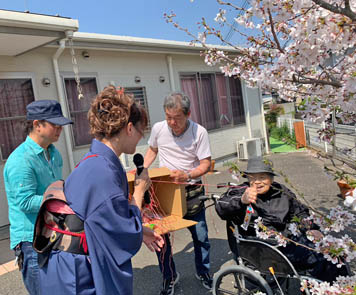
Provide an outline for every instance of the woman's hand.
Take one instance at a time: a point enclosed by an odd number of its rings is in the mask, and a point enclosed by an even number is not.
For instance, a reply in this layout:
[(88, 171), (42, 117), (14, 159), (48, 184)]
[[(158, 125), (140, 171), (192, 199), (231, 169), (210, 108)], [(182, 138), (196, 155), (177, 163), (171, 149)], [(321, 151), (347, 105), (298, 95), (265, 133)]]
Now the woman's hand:
[(257, 191), (255, 187), (248, 187), (245, 191), (241, 198), (241, 202), (246, 205), (250, 204), (251, 203), (256, 203), (257, 197)]
[(161, 235), (158, 234), (149, 228), (145, 226), (143, 226), (143, 241), (149, 250), (153, 252), (156, 251), (160, 251), (164, 244), (164, 240)]
[(149, 189), (151, 185), (151, 181), (148, 175), (148, 169), (146, 168), (144, 168), (140, 174), (140, 175), (135, 174), (135, 179), (134, 190), (135, 192), (145, 194), (143, 193)]
[(148, 175), (148, 170), (145, 168), (140, 174), (140, 175), (135, 174), (134, 191), (132, 201), (131, 203), (141, 208), (142, 204), (142, 200), (145, 192), (149, 189), (151, 185), (151, 181)]

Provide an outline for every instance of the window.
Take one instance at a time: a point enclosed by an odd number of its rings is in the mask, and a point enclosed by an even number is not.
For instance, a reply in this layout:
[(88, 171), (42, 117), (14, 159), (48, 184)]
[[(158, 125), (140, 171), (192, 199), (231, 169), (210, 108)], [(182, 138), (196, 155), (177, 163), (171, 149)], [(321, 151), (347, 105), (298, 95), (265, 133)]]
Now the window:
[[(78, 98), (77, 86), (76, 82), (74, 78), (64, 78), (65, 85), (71, 118), (73, 119), (74, 123), (72, 126), (74, 138), (75, 146), (78, 146), (90, 144), (92, 137), (89, 132), (89, 126), (87, 118), (87, 114), (90, 107), (91, 102), (98, 92), (96, 78), (81, 78), (80, 81), (82, 88), (84, 97), (80, 101)], [(139, 102), (146, 110), (148, 114), (148, 112), (146, 95), (144, 87), (131, 87), (126, 88), (124, 87), (126, 93), (129, 93), (133, 95), (135, 100)]]
[(30, 103), (34, 101), (34, 94), (31, 79), (0, 79), (0, 153), (0, 158), (4, 160), (8, 158), (11, 153), (19, 144), (25, 140), (26, 136), (24, 126), (24, 122), (26, 118), (26, 106)]
[(150, 128), (150, 122), (148, 108), (146, 94), (145, 88), (143, 87), (128, 87), (126, 88), (124, 87), (126, 93), (132, 94), (134, 97), (135, 101), (139, 102), (140, 105), (145, 109), (147, 113), (148, 123), (147, 129), (149, 130)]
[(77, 85), (74, 78), (64, 78), (66, 93), (71, 117), (74, 122), (72, 126), (73, 134), (74, 138), (75, 146), (78, 146), (90, 144), (92, 137), (89, 132), (89, 126), (87, 118), (87, 114), (91, 103), (94, 97), (97, 95), (98, 91), (96, 80), (97, 79), (92, 77), (90, 78), (81, 78), (80, 81), (84, 97), (79, 100), (78, 97)]
[(191, 119), (200, 124), (209, 130), (240, 124), (245, 122), (245, 118), (240, 79), (226, 77), (222, 74), (218, 73), (195, 73), (193, 74), (182, 74), (180, 77), (181, 81), (182, 91), (190, 97), (191, 101)]

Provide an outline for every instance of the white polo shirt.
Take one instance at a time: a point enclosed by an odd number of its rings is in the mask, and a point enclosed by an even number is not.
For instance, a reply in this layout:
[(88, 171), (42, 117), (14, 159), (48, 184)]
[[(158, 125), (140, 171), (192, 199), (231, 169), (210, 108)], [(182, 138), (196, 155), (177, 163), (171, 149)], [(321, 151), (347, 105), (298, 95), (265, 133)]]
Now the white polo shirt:
[(199, 165), (201, 160), (211, 156), (209, 140), (207, 130), (200, 125), (190, 120), (190, 124), (188, 128), (184, 133), (184, 134), (178, 137), (174, 136), (171, 129), (168, 125), (166, 120), (154, 124), (148, 143), (152, 148), (158, 148), (159, 162), (159, 167), (166, 167), (172, 170), (181, 170), (187, 173), (195, 168)]

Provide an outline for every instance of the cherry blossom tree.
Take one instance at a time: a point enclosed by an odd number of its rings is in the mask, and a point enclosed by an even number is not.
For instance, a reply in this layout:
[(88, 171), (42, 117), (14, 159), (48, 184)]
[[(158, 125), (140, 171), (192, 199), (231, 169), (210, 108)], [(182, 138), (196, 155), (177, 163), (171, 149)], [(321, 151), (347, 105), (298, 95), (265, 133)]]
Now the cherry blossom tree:
[[(258, 86), (264, 89), (277, 92), (281, 98), (288, 100), (300, 100), (306, 118), (315, 121), (325, 121), (334, 110), (340, 121), (347, 123), (356, 121), (356, 0), (250, 0), (247, 8), (240, 7), (232, 1), (228, 2), (216, 0), (221, 6), (215, 18), (215, 25), (210, 25), (204, 17), (200, 23), (201, 32), (195, 36), (176, 22), (174, 13), (165, 15), (168, 22), (191, 35), (193, 42), (202, 44), (205, 49), (204, 54), (207, 65), (219, 65), (222, 72), (229, 76), (237, 76), (243, 79), (251, 86)], [(229, 26), (235, 33), (240, 35), (241, 44), (234, 44), (224, 38), (220, 28), (225, 26)], [(225, 45), (230, 46), (235, 52), (228, 52), (207, 44), (205, 39), (210, 36), (215, 36)], [(233, 25), (227, 21), (226, 15), (236, 14)], [(246, 33), (246, 29), (252, 30), (250, 34)]]
[[(212, 25), (203, 17), (199, 25), (200, 31), (196, 36), (188, 29), (181, 26), (175, 19), (175, 13), (165, 15), (167, 22), (184, 31), (192, 37), (192, 42), (202, 45), (206, 64), (213, 66), (219, 65), (222, 72), (229, 76), (237, 76), (253, 87), (257, 86), (265, 90), (278, 93), (282, 99), (298, 101), (300, 111), (305, 119), (317, 123), (326, 122), (326, 127), (319, 130), (319, 138), (333, 144), (333, 156), (337, 150), (347, 157), (356, 147), (349, 148), (344, 151), (336, 146), (336, 121), (347, 124), (356, 122), (356, 0), (249, 0), (247, 5), (237, 5), (242, 1), (234, 0), (228, 1), (216, 0), (221, 6)], [(326, 171), (333, 174), (335, 178), (352, 180), (356, 177), (344, 169), (336, 166), (332, 156), (319, 152), (319, 156), (331, 159), (335, 169)], [(239, 36), (237, 44), (223, 37), (222, 30), (226, 26)], [(215, 37), (224, 45), (228, 46), (229, 50), (207, 44), (210, 37)], [(346, 182), (355, 188), (351, 180)], [(233, 15), (233, 23), (228, 21)], [(341, 159), (344, 164), (350, 164)]]
[[(199, 24), (201, 32), (196, 36), (176, 22), (174, 13), (165, 15), (167, 22), (173, 23), (174, 26), (190, 35), (193, 43), (198, 43), (202, 45), (206, 64), (212, 66), (219, 65), (222, 72), (229, 76), (236, 76), (243, 79), (251, 86), (258, 86), (265, 90), (276, 92), (285, 100), (296, 100), (300, 103), (299, 108), (306, 119), (318, 123), (327, 121), (326, 128), (319, 129), (319, 138), (333, 144), (333, 154), (338, 150), (346, 155), (352, 152), (356, 146), (344, 151), (336, 147), (336, 130), (329, 119), (335, 114), (333, 122), (352, 123), (356, 122), (356, 0), (250, 0), (248, 6), (236, 4), (242, 1), (229, 1), (217, 0), (221, 7), (214, 20), (215, 25), (211, 25), (204, 17)], [(239, 44), (231, 42), (223, 36), (222, 29), (227, 26), (238, 35)], [(227, 45), (230, 49), (225, 51), (221, 48), (207, 44), (207, 37), (216, 37), (223, 45)], [(344, 175), (355, 178), (344, 170), (337, 168), (335, 164), (335, 176)], [(232, 25), (227, 19), (234, 16)], [(331, 157), (320, 152), (321, 157)]]
[[(184, 31), (192, 37), (192, 43), (202, 45), (205, 62), (212, 67), (218, 65), (223, 73), (228, 76), (236, 76), (244, 80), (250, 86), (276, 92), (285, 100), (300, 100), (302, 111), (306, 119), (316, 122), (326, 121), (333, 113), (340, 122), (351, 123), (356, 122), (356, 0), (249, 0), (246, 8), (238, 5), (238, 1), (229, 1), (217, 0), (221, 7), (218, 11), (213, 26), (204, 17), (199, 24), (200, 32), (197, 36), (179, 24), (174, 13), (165, 15), (167, 22), (171, 23), (177, 28)], [(316, 240), (316, 250), (324, 254), (326, 258), (339, 265), (344, 261), (350, 261), (356, 257), (356, 244), (346, 235), (337, 239), (327, 233), (333, 231), (338, 232), (354, 222), (354, 216), (338, 207), (331, 211), (327, 217), (317, 213), (312, 215), (313, 222), (317, 223), (325, 234), (321, 240)], [(310, 289), (312, 294), (354, 294), (356, 286), (356, 277), (340, 278), (331, 286), (327, 283), (303, 282), (303, 287)], [(257, 234), (261, 237), (276, 236), (283, 246), (286, 242), (284, 237), (268, 230), (263, 224), (257, 222), (256, 227)], [(238, 45), (223, 37), (222, 30), (226, 26), (240, 36)], [(213, 35), (224, 45), (229, 46), (228, 51), (221, 47), (209, 45), (207, 41)], [(331, 140), (333, 131), (327, 128), (321, 131), (321, 137), (326, 136)], [(290, 230), (298, 235), (298, 227), (296, 223)], [(235, 16), (232, 23), (230, 19), (231, 15)]]

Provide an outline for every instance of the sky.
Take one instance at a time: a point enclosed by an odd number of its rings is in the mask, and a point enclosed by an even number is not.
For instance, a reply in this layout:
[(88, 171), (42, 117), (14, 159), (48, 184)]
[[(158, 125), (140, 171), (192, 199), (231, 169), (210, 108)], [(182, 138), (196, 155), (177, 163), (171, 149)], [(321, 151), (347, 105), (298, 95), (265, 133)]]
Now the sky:
[[(186, 33), (174, 28), (172, 24), (167, 24), (163, 16), (166, 13), (174, 12), (177, 16), (176, 20), (184, 27), (195, 33), (199, 31), (197, 23), (203, 15), (206, 19), (214, 25), (214, 19), (220, 7), (215, 0), (125, 0), (101, 0), (99, 1), (89, 0), (0, 0), (0, 9), (13, 10), (22, 12), (27, 10), (34, 13), (64, 16), (79, 20), (79, 32), (86, 32), (151, 38), (182, 41), (189, 41), (193, 40)], [(229, 28), (222, 28), (223, 35), (229, 34)], [(221, 44), (218, 40), (211, 39), (209, 43)]]

